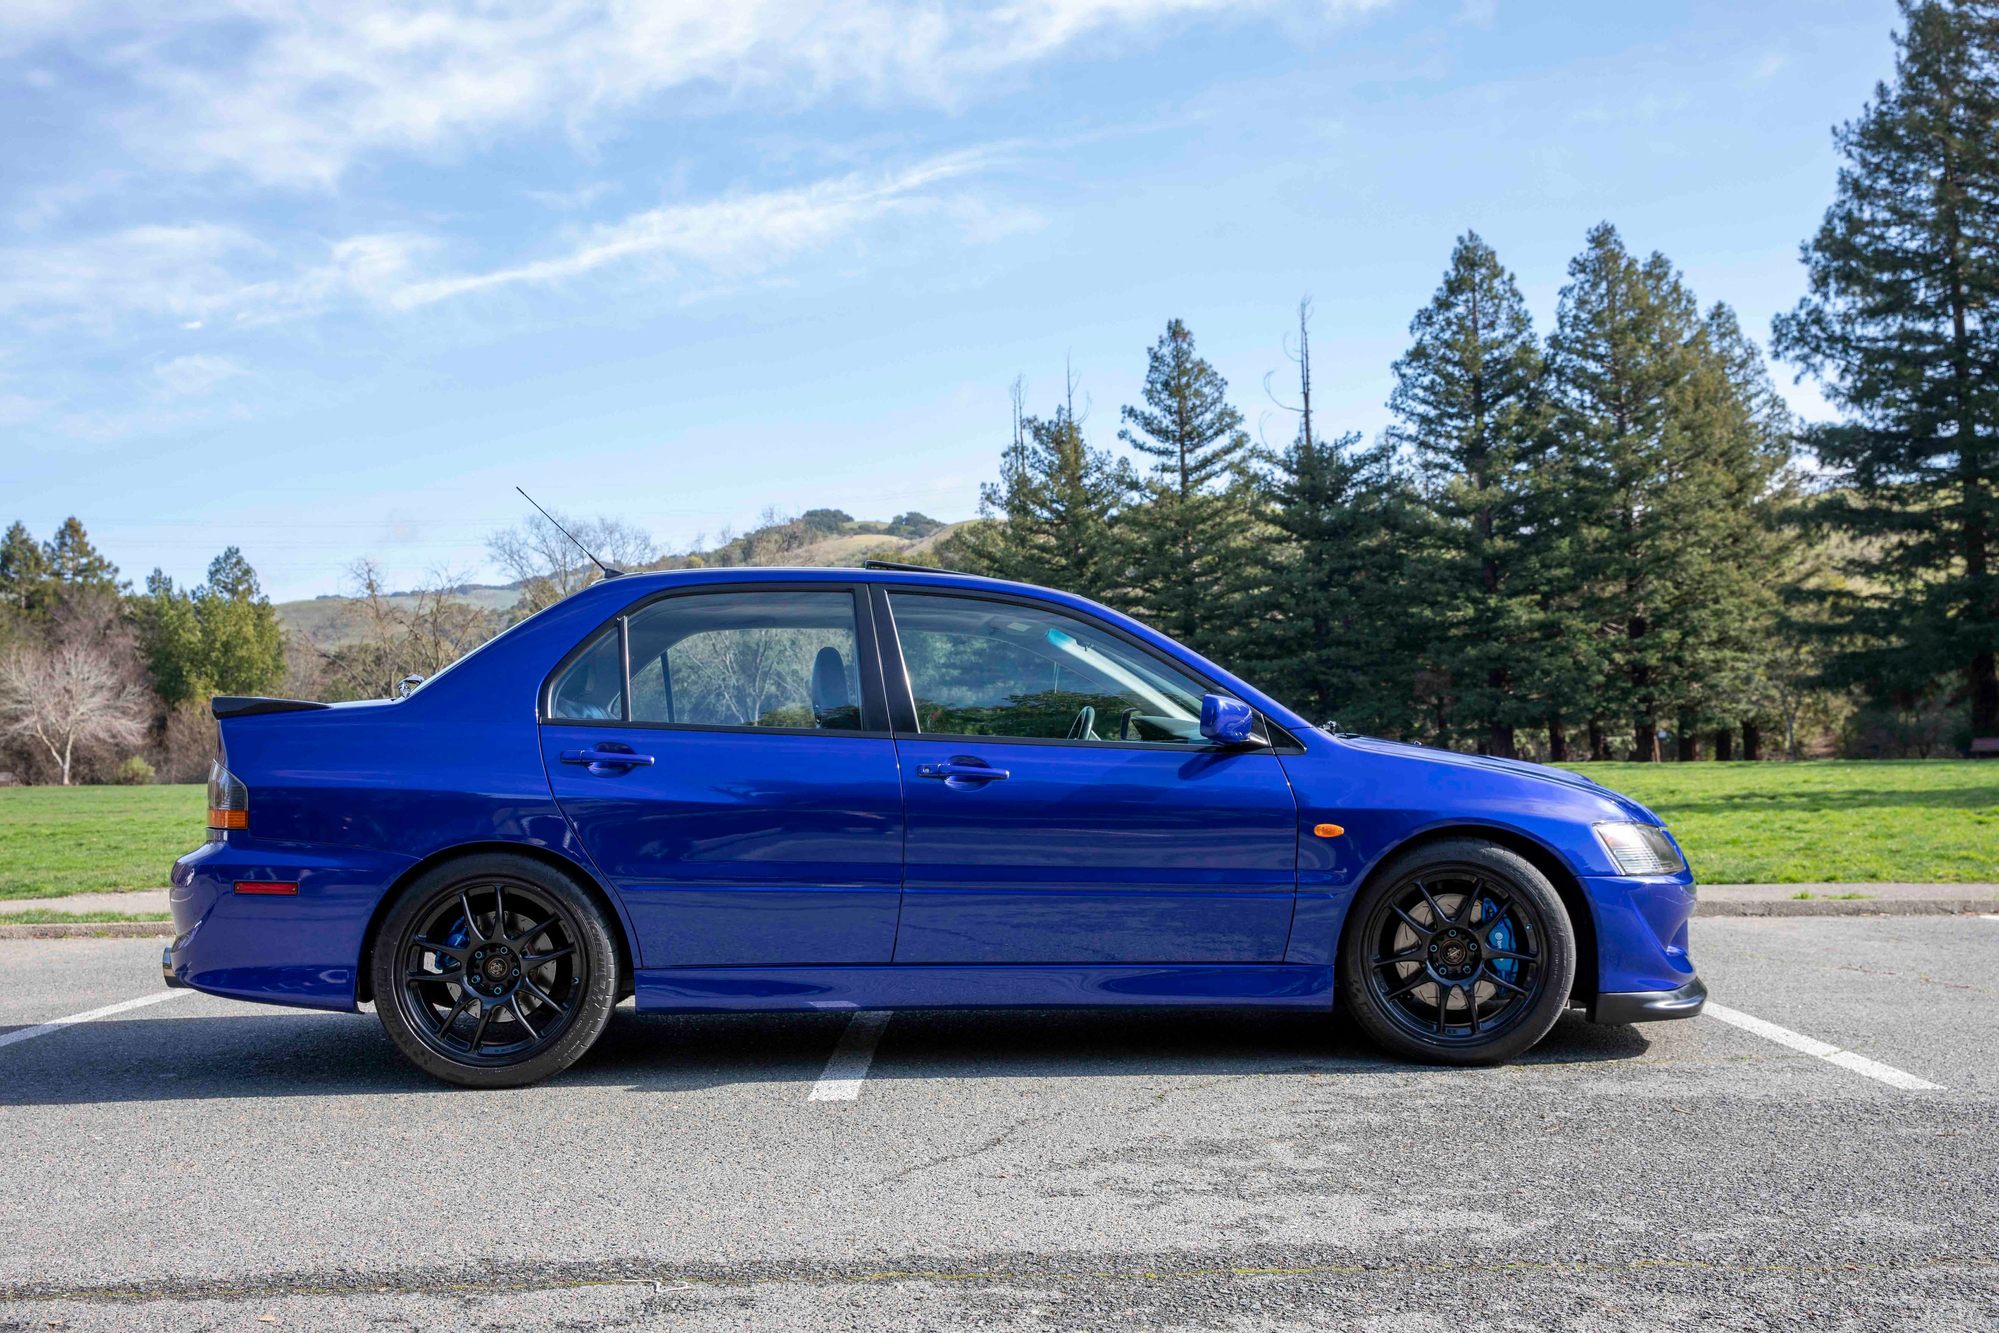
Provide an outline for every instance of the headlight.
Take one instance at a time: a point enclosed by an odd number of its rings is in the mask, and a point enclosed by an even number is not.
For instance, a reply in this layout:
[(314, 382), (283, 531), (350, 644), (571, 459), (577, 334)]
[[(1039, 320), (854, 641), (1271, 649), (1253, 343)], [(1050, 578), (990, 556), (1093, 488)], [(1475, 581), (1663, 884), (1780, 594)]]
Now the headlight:
[(1645, 824), (1620, 822), (1595, 824), (1596, 834), (1620, 872), (1628, 876), (1654, 875), (1675, 873), (1685, 868), (1684, 860), (1663, 828)]

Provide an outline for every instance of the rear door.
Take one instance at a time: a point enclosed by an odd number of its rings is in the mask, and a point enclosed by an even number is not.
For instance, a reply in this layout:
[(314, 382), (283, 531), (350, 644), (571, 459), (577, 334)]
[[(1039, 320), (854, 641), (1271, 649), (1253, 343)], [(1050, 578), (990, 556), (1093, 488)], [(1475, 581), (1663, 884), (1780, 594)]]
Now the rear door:
[(1203, 680), (1107, 625), (1033, 602), (896, 587), (880, 593), (884, 649), (907, 811), (905, 888), (896, 963), (1093, 963), (1276, 962), (1285, 954), (1295, 898), (1296, 807), (1287, 779), (1273, 752), (1217, 750), (1198, 734)]
[(868, 597), (851, 585), (739, 585), (670, 594), (629, 609), (586, 641), (552, 674), (542, 702), (542, 747), (554, 794), (596, 865), (621, 894), (637, 932), (641, 967), (885, 963), (891, 960), (900, 895), (903, 820), (897, 761), (887, 725)]

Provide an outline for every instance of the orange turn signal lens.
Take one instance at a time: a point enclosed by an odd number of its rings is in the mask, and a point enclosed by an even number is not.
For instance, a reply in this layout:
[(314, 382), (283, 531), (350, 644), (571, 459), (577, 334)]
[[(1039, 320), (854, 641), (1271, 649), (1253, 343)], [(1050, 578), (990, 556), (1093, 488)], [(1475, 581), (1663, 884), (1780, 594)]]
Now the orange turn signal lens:
[(247, 830), (248, 813), (247, 809), (220, 809), (211, 807), (208, 811), (207, 826), (212, 829), (239, 830)]
[(1315, 835), (1322, 838), (1334, 838), (1342, 836), (1345, 831), (1342, 825), (1331, 823), (1320, 823), (1315, 825), (1314, 830)]
[(252, 881), (237, 881), (234, 886), (234, 893), (252, 895), (296, 895), (298, 891), (298, 882)]

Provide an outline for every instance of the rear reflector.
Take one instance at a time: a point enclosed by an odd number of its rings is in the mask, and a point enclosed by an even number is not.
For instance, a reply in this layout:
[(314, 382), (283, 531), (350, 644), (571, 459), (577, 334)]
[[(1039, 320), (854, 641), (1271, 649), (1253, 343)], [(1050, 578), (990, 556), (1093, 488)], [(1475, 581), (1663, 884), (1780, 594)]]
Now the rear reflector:
[(298, 882), (266, 881), (239, 881), (235, 883), (234, 890), (237, 894), (254, 895), (295, 895), (298, 891)]
[(213, 829), (236, 830), (246, 830), (248, 825), (248, 809), (226, 809), (210, 808), (208, 812), (208, 827)]

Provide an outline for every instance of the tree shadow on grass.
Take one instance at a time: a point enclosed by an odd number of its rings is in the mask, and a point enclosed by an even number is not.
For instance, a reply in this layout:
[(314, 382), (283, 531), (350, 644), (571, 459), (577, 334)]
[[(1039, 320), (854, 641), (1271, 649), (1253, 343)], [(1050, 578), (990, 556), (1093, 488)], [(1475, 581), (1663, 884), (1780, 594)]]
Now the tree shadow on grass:
[(1771, 814), (1775, 813), (1848, 814), (1860, 809), (1911, 808), (1970, 812), (1999, 810), (1999, 780), (1987, 785), (1936, 790), (1900, 790), (1876, 788), (1815, 791), (1746, 792), (1730, 795), (1713, 795), (1691, 800), (1660, 799), (1653, 804), (1669, 820), (1692, 815)]

